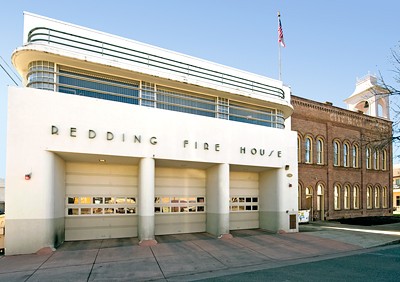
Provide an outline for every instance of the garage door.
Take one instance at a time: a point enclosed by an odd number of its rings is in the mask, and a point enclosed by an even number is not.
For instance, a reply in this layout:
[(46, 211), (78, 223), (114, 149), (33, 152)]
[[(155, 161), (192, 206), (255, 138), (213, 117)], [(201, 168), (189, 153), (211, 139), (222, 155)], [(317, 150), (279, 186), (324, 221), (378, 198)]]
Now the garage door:
[(155, 191), (155, 234), (158, 235), (183, 233), (204, 232), (206, 229), (206, 200), (205, 196), (206, 174), (205, 170), (191, 169), (167, 168), (156, 168)]
[(244, 229), (259, 228), (259, 174), (250, 172), (231, 172), (230, 175), (230, 230)]
[(66, 241), (111, 238), (137, 237), (137, 176), (138, 170), (137, 166), (84, 163), (66, 163), (66, 178), (65, 239)]

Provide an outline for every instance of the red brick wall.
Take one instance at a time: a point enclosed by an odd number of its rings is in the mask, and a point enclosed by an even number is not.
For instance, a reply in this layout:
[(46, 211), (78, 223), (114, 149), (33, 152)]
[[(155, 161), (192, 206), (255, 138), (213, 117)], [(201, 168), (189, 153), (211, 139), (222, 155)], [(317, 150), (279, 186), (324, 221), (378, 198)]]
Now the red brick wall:
[[(301, 209), (306, 209), (306, 197), (305, 190), (307, 186), (313, 189), (312, 204), (315, 219), (332, 219), (375, 215), (388, 215), (392, 213), (392, 159), (391, 134), (391, 122), (383, 119), (369, 116), (335, 107), (327, 103), (321, 103), (298, 97), (292, 95), (292, 103), (294, 110), (292, 117), (292, 130), (297, 131), (301, 139), (301, 157), (299, 161), (299, 180)], [(366, 169), (365, 153), (366, 145), (379, 151), (386, 150), (387, 154), (386, 170)], [(387, 187), (387, 208), (382, 208), (383, 204), (382, 188), (380, 192), (380, 208), (367, 208), (367, 185), (380, 188)], [(349, 144), (349, 152), (350, 156), (349, 167), (343, 167), (343, 150), (341, 154), (342, 158), (339, 166), (333, 166), (333, 143), (336, 139), (341, 143), (341, 151), (345, 142)], [(313, 142), (313, 154), (312, 163), (305, 163), (305, 147), (304, 142), (306, 136), (310, 136)], [(322, 165), (317, 164), (316, 143), (318, 137), (324, 140), (324, 161)], [(351, 144), (357, 144), (359, 148), (359, 168), (352, 168)], [(317, 212), (317, 187), (320, 183), (324, 188), (323, 197), (324, 212)], [(360, 200), (359, 209), (353, 209), (353, 188), (356, 184), (360, 187)], [(340, 185), (340, 209), (334, 210), (334, 184)], [(344, 185), (350, 185), (350, 209), (344, 209)]]

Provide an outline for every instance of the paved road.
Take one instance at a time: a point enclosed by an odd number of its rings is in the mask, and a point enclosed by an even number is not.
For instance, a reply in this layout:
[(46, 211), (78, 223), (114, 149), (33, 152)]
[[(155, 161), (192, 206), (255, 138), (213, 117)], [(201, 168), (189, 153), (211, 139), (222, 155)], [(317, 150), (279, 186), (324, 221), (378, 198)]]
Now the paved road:
[(375, 248), (374, 251), (360, 254), (325, 260), (294, 265), (271, 269), (262, 270), (201, 280), (198, 281), (239, 281), (297, 281), (350, 281), (354, 282), (359, 281), (383, 281), (387, 282), (400, 280), (400, 246), (396, 245), (382, 248)]

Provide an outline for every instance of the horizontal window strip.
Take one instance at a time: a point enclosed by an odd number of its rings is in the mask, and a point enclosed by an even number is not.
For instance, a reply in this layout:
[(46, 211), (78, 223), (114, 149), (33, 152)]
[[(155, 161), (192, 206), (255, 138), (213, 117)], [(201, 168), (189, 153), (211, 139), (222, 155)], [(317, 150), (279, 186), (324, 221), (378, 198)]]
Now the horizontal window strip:
[(38, 71), (35, 63), (35, 70), (29, 70), (28, 75), (28, 87), (57, 91), (63, 93), (132, 104), (179, 112), (192, 114), (264, 126), (282, 129), (284, 128), (284, 121), (283, 112), (275, 109), (246, 104), (241, 102), (193, 92), (179, 90), (157, 85), (153, 83), (136, 81), (137, 80), (126, 80), (87, 71), (82, 71), (61, 66), (59, 71), (52, 71), (47, 68)]

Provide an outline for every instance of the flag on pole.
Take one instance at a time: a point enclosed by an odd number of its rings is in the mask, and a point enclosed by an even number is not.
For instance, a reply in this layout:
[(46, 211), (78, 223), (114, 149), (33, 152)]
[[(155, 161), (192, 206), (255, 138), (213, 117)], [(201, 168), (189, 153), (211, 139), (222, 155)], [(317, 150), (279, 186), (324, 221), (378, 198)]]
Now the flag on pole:
[(283, 32), (280, 18), (280, 13), (278, 13), (278, 41), (281, 46), (284, 47), (286, 46), (284, 40)]

